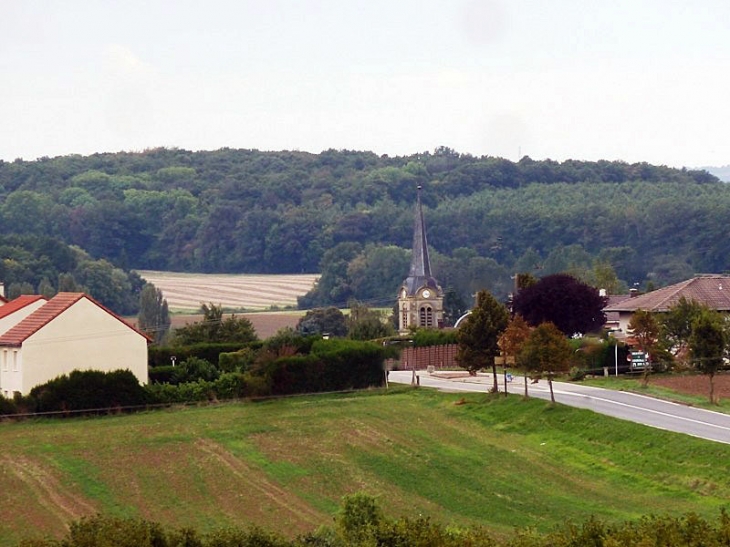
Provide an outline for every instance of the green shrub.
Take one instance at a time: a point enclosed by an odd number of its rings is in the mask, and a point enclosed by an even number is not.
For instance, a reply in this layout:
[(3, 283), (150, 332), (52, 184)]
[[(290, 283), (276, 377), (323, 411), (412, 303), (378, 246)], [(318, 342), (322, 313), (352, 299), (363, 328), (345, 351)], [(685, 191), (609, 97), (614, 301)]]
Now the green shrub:
[(236, 343), (203, 343), (184, 346), (180, 346), (150, 347), (148, 351), (148, 363), (150, 367), (168, 366), (172, 364), (172, 357), (175, 357), (176, 364), (191, 357), (195, 357), (206, 360), (212, 363), (218, 363), (220, 353), (235, 352), (245, 348), (249, 348), (255, 351), (262, 346), (262, 342), (254, 342), (246, 344), (238, 342)]
[(234, 372), (224, 373), (214, 382), (213, 389), (218, 399), (234, 399), (244, 397), (248, 395), (247, 384), (245, 376), (242, 373)]
[(271, 393), (277, 395), (286, 395), (298, 393), (308, 393), (320, 391), (325, 391), (323, 375), (325, 367), (318, 357), (311, 355), (297, 355), (282, 357), (270, 362), (263, 371), (263, 375), (269, 379), (271, 387)]
[(166, 383), (170, 383), (176, 368), (171, 365), (166, 366), (160, 366), (152, 367), (148, 369), (148, 374), (150, 383), (155, 383), (159, 384)]
[(412, 338), (414, 347), (422, 347), (443, 345), (454, 344), (458, 344), (457, 334), (458, 330), (428, 329), (422, 328), (416, 330)]
[(247, 347), (234, 352), (223, 352), (219, 354), (218, 365), (219, 372), (244, 372), (250, 367), (253, 362), (255, 357), (255, 353), (252, 349)]
[(169, 383), (180, 384), (194, 382), (201, 380), (211, 382), (216, 380), (219, 375), (217, 368), (207, 360), (195, 357), (190, 357), (175, 366)]
[(0, 415), (7, 415), (14, 414), (18, 413), (18, 408), (15, 401), (0, 395)]
[(106, 516), (97, 515), (92, 517), (88, 517), (71, 524), (67, 540), (62, 543), (66, 547), (93, 547), (105, 545), (120, 547), (161, 547), (169, 545), (165, 533), (159, 524), (150, 522), (140, 519), (123, 519)]
[(35, 412), (67, 411), (144, 405), (148, 402), (146, 390), (141, 386), (133, 373), (128, 370), (120, 370), (109, 372), (90, 370), (85, 371), (75, 370), (68, 375), (63, 375), (32, 389), (29, 396), (35, 403)]
[(312, 347), (312, 354), (316, 355), (324, 364), (322, 391), (331, 391), (347, 389), (359, 389), (382, 385), (384, 378), (384, 370), (385, 350), (382, 346), (369, 342), (341, 339), (334, 339), (330, 340), (321, 340), (314, 343)]

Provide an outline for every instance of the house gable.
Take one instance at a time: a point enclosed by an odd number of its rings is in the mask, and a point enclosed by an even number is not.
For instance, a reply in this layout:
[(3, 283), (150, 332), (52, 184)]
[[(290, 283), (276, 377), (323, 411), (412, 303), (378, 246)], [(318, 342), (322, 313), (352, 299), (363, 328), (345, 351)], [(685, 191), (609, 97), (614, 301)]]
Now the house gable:
[(122, 369), (129, 369), (142, 384), (148, 381), (147, 362), (147, 336), (83, 293), (60, 293), (0, 337), (0, 358), (4, 357), (15, 365), (2, 375), (2, 392), (20, 392), (26, 395), (33, 387), (74, 370), (99, 370), (107, 372)]

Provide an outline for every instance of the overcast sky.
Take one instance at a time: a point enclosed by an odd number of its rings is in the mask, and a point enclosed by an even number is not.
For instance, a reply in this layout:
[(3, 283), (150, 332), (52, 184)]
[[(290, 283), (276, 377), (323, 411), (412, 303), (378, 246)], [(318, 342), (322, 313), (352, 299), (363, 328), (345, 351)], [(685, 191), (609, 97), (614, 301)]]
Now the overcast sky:
[(730, 0), (721, 0), (125, 0), (0, 0), (0, 159), (139, 150), (162, 146), (206, 151), (223, 147), (320, 152), (329, 148), (373, 151), (379, 154), (404, 155), (447, 146), (459, 152), (508, 158), (618, 160), (692, 167), (730, 164)]

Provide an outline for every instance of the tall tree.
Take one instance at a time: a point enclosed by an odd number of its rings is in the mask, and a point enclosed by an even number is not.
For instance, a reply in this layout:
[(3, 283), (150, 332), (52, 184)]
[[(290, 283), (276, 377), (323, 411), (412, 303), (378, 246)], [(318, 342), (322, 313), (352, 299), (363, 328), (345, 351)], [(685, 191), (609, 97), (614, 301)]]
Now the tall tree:
[(147, 283), (143, 288), (140, 295), (140, 300), (138, 316), (138, 324), (141, 330), (151, 336), (158, 343), (163, 340), (169, 330), (171, 322), (169, 314), (168, 304), (161, 290), (157, 288), (151, 283)]
[(529, 337), (531, 330), (529, 326), (523, 318), (519, 315), (514, 315), (510, 320), (506, 329), (499, 338), (498, 343), (506, 363), (508, 358), (512, 357), (517, 365), (522, 369), (524, 376), (524, 396), (528, 398), (528, 383), (527, 381), (529, 370), (519, 365), (517, 357), (525, 343)]
[(446, 326), (453, 326), (458, 319), (467, 311), (467, 306), (461, 295), (452, 287), (448, 287), (445, 291), (443, 304), (444, 308), (444, 321)]
[(628, 325), (628, 330), (636, 341), (639, 347), (647, 356), (646, 362), (642, 376), (643, 385), (646, 386), (651, 372), (652, 351), (657, 344), (660, 331), (659, 325), (654, 315), (646, 310), (639, 309), (633, 315), (631, 320)]
[(600, 296), (598, 290), (567, 274), (554, 274), (543, 278), (538, 282), (519, 291), (514, 297), (513, 310), (523, 316), (530, 325), (536, 326), (544, 322), (551, 322), (565, 334), (570, 336), (576, 333), (583, 334), (599, 330), (605, 322), (605, 315), (602, 311), (607, 302), (607, 298)]
[(699, 317), (704, 307), (698, 302), (681, 297), (678, 302), (662, 315), (661, 322), (661, 333), (673, 355), (678, 356), (684, 355), (689, 346), (689, 342), (692, 331), (692, 324)]
[(224, 318), (222, 306), (211, 303), (208, 305), (204, 303), (201, 307), (204, 316), (202, 321), (186, 325), (175, 330), (174, 343), (181, 345), (188, 345), (200, 343), (231, 342), (246, 344), (257, 340), (256, 332), (250, 320), (244, 317), (236, 317), (234, 313), (228, 317)]
[(518, 358), (522, 366), (543, 374), (547, 377), (551, 396), (551, 402), (555, 403), (552, 381), (557, 373), (568, 371), (572, 354), (571, 348), (564, 334), (554, 324), (547, 322), (539, 325), (533, 330), (524, 345)]
[(472, 374), (482, 368), (491, 367), (493, 375), (493, 391), (498, 392), (498, 385), (495, 358), (499, 353), (498, 338), (507, 327), (509, 319), (509, 313), (506, 307), (498, 301), (487, 291), (481, 290), (477, 295), (476, 305), (470, 314), (460, 326), (457, 336), (458, 342), (457, 361)]
[(372, 340), (389, 336), (394, 333), (394, 329), (391, 323), (385, 320), (382, 312), (371, 309), (366, 305), (353, 300), (350, 304), (350, 313), (347, 321), (348, 327), (348, 337), (354, 340)]
[(318, 308), (307, 311), (305, 315), (301, 317), (296, 326), (296, 330), (302, 335), (306, 336), (310, 335), (325, 334), (341, 337), (347, 335), (347, 320), (344, 314), (336, 307), (330, 307), (326, 308)]
[(705, 308), (693, 322), (689, 342), (693, 364), (697, 370), (708, 376), (710, 385), (709, 398), (711, 404), (717, 404), (714, 388), (714, 378), (718, 370), (722, 367), (728, 346), (728, 335), (724, 319), (718, 312)]

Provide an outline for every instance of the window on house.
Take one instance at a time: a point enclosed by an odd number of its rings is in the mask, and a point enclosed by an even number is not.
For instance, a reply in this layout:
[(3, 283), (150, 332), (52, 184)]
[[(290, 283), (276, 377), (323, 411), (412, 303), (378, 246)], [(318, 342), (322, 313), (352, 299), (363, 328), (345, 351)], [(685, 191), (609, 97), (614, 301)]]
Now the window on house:
[(16, 349), (15, 351), (14, 349), (12, 358), (13, 364), (13, 371), (18, 371), (18, 353)]
[(2, 370), (7, 371), (8, 369), (8, 351), (3, 349), (2, 354)]

